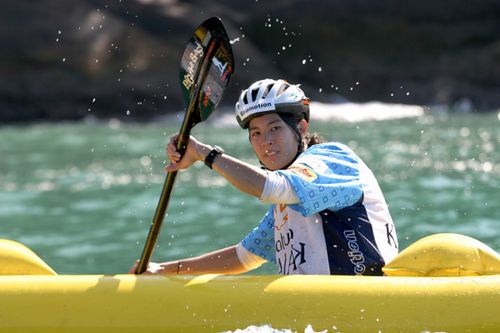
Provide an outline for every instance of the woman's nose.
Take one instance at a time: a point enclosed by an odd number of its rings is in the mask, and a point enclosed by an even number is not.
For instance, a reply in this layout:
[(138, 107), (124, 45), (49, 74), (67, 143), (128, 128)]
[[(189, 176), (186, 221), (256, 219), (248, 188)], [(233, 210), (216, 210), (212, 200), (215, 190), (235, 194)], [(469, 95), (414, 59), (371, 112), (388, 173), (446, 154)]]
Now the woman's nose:
[(272, 145), (273, 143), (273, 138), (272, 134), (268, 133), (267, 132), (264, 136), (264, 144), (267, 145)]

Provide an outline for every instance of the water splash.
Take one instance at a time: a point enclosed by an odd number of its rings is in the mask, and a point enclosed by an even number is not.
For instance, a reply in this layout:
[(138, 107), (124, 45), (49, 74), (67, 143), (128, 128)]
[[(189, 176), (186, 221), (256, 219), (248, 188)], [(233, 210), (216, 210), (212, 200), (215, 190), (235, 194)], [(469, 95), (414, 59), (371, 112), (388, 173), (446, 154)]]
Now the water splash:
[[(244, 329), (237, 329), (234, 331), (225, 331), (220, 333), (298, 333), (298, 332), (290, 330), (291, 329), (276, 329), (274, 328), (270, 325), (263, 325), (261, 326), (251, 325)], [(304, 329), (304, 333), (326, 333), (329, 331), (327, 330), (319, 331), (315, 331), (310, 324)]]

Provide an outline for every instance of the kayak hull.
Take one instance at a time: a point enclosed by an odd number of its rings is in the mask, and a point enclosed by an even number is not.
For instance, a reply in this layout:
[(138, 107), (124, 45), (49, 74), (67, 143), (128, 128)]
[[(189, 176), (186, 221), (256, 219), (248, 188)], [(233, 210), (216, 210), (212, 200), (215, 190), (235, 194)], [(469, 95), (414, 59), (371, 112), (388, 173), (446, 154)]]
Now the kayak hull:
[(245, 328), (251, 325), (270, 325), (274, 328), (302, 332), (310, 324), (315, 331), (344, 332), (500, 332), (500, 275), (459, 277), (379, 277), (357, 276), (229, 276), (215, 275), (185, 276), (82, 275), (60, 275), (56, 276), (0, 276), (0, 331), (6, 332), (218, 332)]

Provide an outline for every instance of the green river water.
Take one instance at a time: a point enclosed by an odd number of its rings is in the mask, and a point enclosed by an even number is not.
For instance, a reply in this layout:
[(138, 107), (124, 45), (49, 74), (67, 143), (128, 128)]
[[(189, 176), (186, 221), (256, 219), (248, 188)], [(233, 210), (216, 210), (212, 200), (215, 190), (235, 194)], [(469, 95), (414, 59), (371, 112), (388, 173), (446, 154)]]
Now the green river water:
[[(0, 238), (15, 240), (28, 246), (60, 274), (114, 274), (127, 272), (141, 252), (164, 180), (164, 146), (168, 139), (180, 127), (177, 119), (171, 118), (167, 121), (145, 124), (126, 124), (115, 121), (25, 125), (0, 127)], [(351, 146), (369, 165), (379, 180), (397, 227), (401, 250), (423, 236), (444, 232), (455, 232), (475, 237), (496, 250), (500, 250), (500, 123), (498, 113), (458, 115), (435, 113), (416, 118), (350, 123), (317, 120), (310, 126), (326, 138), (343, 142)], [(153, 259), (159, 261), (188, 257), (237, 243), (257, 224), (267, 208), (256, 199), (240, 193), (214, 172), (200, 163), (178, 175), (171, 203)], [(245, 133), (231, 123), (216, 118), (195, 127), (193, 134), (208, 143), (221, 145), (231, 155), (256, 163)], [(276, 269), (268, 263), (256, 272), (271, 275)]]

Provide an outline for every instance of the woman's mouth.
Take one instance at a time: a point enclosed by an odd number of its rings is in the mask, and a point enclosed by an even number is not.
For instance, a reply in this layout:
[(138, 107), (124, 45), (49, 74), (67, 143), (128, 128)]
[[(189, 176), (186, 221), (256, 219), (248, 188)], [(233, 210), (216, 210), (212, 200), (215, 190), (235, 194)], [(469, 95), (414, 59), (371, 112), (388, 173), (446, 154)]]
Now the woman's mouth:
[(274, 150), (266, 150), (265, 149), (264, 154), (267, 157), (271, 157), (277, 154), (278, 152)]

